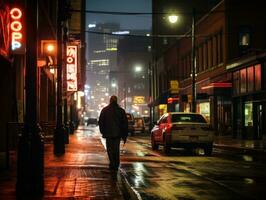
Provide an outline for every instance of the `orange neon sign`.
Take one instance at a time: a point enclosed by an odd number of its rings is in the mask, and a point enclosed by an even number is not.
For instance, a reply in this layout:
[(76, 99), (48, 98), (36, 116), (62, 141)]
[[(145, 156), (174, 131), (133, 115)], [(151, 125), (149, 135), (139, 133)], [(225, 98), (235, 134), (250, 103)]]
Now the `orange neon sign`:
[(66, 60), (67, 78), (67, 91), (77, 91), (78, 87), (77, 89), (77, 46), (73, 45), (69, 45), (67, 46), (66, 55)]
[(13, 52), (17, 52), (22, 50), (23, 48), (23, 32), (22, 15), (22, 11), (18, 8), (13, 8), (12, 10), (11, 8), (10, 15), (11, 21), (10, 25), (11, 39), (11, 49)]

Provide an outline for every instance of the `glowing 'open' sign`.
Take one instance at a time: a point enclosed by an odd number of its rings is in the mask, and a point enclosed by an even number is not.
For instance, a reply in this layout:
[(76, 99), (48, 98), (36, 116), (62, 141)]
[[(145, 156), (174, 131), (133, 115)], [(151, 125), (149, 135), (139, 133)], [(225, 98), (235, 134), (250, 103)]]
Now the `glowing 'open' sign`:
[(24, 51), (23, 46), (24, 48), (23, 32), (22, 15), (22, 11), (18, 8), (12, 8), (10, 12), (11, 23), (10, 23), (11, 41), (11, 49), (13, 53), (23, 53)]
[(72, 45), (68, 45), (67, 47), (66, 54), (66, 60), (67, 78), (67, 91), (77, 91), (77, 46)]

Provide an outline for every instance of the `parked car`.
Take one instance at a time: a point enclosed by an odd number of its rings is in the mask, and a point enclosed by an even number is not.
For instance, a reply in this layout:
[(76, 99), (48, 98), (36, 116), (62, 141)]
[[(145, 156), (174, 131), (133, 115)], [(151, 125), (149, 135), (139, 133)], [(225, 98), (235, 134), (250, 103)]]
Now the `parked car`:
[(151, 131), (151, 144), (153, 150), (158, 150), (159, 145), (163, 145), (163, 149), (166, 154), (171, 150), (171, 147), (190, 148), (195, 148), (200, 147), (204, 148), (205, 155), (211, 155), (213, 150), (213, 137), (214, 133), (204, 117), (200, 114), (194, 113), (172, 112), (163, 114)]
[(97, 118), (88, 118), (87, 122), (87, 126), (92, 125), (96, 125), (97, 127), (98, 124), (98, 122)]
[(127, 118), (128, 122), (128, 133), (129, 131), (130, 135), (134, 135), (134, 125), (135, 121), (134, 123), (134, 118), (133, 114), (129, 113), (126, 113)]
[(150, 117), (144, 116), (143, 118), (144, 120), (145, 132), (149, 133), (150, 129)]
[(135, 117), (134, 122), (134, 127), (133, 125), (134, 129), (134, 133), (143, 133), (145, 132), (145, 128), (144, 119), (141, 117)]

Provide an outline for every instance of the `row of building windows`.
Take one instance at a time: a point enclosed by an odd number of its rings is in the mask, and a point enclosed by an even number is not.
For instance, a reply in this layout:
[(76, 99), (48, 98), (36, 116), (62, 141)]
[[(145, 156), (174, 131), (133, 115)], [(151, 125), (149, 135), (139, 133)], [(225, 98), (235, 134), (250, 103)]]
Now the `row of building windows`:
[(234, 95), (245, 94), (243, 93), (248, 93), (261, 90), (261, 64), (258, 64), (254, 66), (250, 66), (246, 68), (238, 70), (233, 73), (233, 91)]
[[(215, 67), (219, 65), (219, 64), (223, 62), (223, 35), (221, 30), (220, 32), (208, 37), (205, 41), (197, 46), (195, 51), (196, 69), (196, 73), (199, 73)], [(183, 77), (185, 78), (189, 78), (191, 73), (191, 51), (190, 53), (183, 57), (182, 59)]]

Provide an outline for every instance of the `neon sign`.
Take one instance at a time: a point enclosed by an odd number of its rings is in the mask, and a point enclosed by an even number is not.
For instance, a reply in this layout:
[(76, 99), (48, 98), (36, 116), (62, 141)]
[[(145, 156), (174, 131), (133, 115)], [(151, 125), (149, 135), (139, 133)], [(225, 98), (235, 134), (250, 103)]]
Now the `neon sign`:
[(72, 45), (68, 45), (67, 48), (66, 53), (67, 53), (66, 57), (66, 61), (67, 77), (67, 91), (77, 91), (77, 46)]
[(11, 21), (10, 25), (11, 39), (11, 50), (18, 53), (23, 51), (23, 32), (22, 15), (22, 11), (18, 8), (13, 8), (12, 10), (11, 8), (10, 15)]

